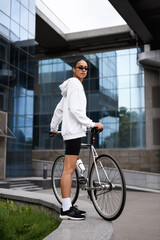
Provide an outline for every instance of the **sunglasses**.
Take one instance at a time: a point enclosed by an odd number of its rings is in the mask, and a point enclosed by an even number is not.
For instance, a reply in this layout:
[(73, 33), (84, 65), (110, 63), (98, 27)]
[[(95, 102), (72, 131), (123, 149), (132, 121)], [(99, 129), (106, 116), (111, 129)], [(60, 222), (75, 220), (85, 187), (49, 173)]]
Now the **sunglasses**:
[(80, 66), (78, 67), (74, 67), (79, 69), (82, 70), (83, 70), (83, 69), (87, 71), (90, 69), (88, 67), (84, 67)]

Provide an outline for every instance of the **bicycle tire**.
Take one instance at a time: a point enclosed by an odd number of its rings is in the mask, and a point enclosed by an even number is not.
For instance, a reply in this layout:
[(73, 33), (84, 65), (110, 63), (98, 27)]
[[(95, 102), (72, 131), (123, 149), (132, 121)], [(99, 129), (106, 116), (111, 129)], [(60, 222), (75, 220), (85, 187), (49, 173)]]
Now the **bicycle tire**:
[[(118, 218), (122, 212), (124, 208), (126, 199), (126, 186), (125, 181), (122, 170), (121, 169), (118, 163), (113, 157), (109, 155), (104, 154), (100, 156), (96, 159), (96, 163), (100, 178), (101, 183), (105, 186), (109, 186), (108, 190), (104, 188), (103, 189), (99, 189), (91, 190), (90, 195), (91, 193), (91, 199), (96, 210), (101, 217), (106, 220), (110, 221), (114, 220)], [(94, 163), (93, 163), (91, 168), (89, 180), (89, 186), (92, 188), (96, 187), (96, 185), (99, 186), (96, 172)], [(109, 182), (104, 172), (105, 169), (105, 171), (109, 179)], [(104, 171), (101, 166), (100, 165), (101, 162), (104, 167)]]
[[(55, 196), (59, 203), (62, 204), (61, 190), (60, 183), (63, 170), (64, 165), (64, 161), (65, 157), (66, 156), (62, 155), (55, 160), (52, 167), (51, 178), (52, 188)], [(79, 189), (78, 174), (77, 170), (75, 168), (75, 171), (72, 176), (71, 194), (71, 199), (73, 205), (76, 201), (78, 197), (79, 193)]]

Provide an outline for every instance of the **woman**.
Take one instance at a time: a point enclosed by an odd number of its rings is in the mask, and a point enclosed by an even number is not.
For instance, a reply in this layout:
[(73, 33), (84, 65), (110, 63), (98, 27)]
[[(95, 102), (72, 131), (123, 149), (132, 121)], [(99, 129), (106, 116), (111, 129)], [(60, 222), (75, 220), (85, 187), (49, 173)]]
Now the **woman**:
[(86, 136), (86, 128), (91, 128), (95, 127), (102, 130), (104, 126), (100, 123), (96, 123), (94, 122), (86, 116), (86, 98), (84, 90), (82, 83), (87, 74), (88, 68), (86, 61), (81, 59), (76, 61), (72, 67), (73, 73), (73, 77), (65, 81), (59, 86), (61, 90), (62, 98), (58, 104), (55, 110), (51, 121), (50, 128), (51, 134), (55, 136), (57, 135), (58, 127), (62, 121), (62, 135), (65, 142), (66, 147), (65, 152), (65, 157), (64, 168), (61, 180), (62, 206), (60, 217), (62, 219), (81, 220), (85, 220), (85, 211), (78, 210), (76, 207), (72, 206), (70, 195), (71, 189), (72, 175), (76, 167), (76, 163), (80, 151), (81, 143), (81, 138)]

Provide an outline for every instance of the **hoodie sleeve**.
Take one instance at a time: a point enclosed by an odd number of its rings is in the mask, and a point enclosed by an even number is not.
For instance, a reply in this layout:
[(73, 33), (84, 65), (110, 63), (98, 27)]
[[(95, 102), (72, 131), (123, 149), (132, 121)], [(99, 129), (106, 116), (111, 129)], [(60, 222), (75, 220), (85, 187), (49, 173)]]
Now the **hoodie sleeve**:
[(84, 104), (83, 98), (84, 98), (86, 102), (85, 92), (84, 94), (83, 89), (75, 84), (76, 85), (72, 85), (72, 86), (68, 92), (68, 106), (70, 111), (74, 116), (77, 120), (79, 122), (83, 125), (87, 127), (87, 128), (91, 128), (94, 127), (94, 123), (95, 124), (91, 119), (86, 116), (86, 104)]
[(59, 124), (61, 123), (63, 114), (63, 103), (64, 99), (63, 96), (60, 102), (59, 102), (54, 112), (50, 125), (50, 131), (55, 132), (59, 131), (58, 130)]

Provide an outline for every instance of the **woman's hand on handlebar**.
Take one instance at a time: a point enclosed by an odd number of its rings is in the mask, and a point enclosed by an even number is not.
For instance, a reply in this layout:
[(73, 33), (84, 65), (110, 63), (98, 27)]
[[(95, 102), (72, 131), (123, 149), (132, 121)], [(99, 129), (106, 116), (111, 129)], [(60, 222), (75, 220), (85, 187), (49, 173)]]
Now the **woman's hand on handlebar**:
[(58, 135), (58, 132), (52, 132), (50, 131), (49, 133), (50, 137), (53, 137)]
[(95, 123), (94, 127), (100, 130), (103, 130), (104, 126), (104, 125), (98, 122), (96, 123)]

